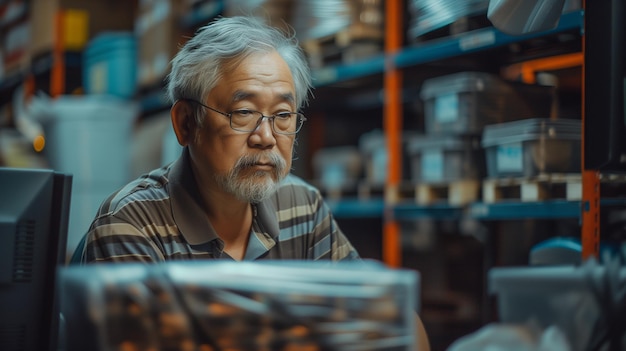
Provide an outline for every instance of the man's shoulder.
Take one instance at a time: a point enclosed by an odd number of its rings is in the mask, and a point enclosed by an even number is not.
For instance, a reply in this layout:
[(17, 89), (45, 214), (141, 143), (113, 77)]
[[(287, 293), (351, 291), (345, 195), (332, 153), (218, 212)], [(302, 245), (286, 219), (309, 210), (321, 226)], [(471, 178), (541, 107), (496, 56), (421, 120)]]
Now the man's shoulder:
[(167, 185), (169, 183), (168, 176), (168, 169), (164, 167), (152, 171), (141, 176), (129, 182), (114, 192), (103, 202), (99, 211), (100, 215), (114, 213), (121, 210), (127, 206), (133, 206), (148, 202), (153, 202), (155, 203), (160, 201), (169, 200), (169, 193)]
[(320, 192), (316, 187), (298, 176), (290, 173), (281, 181), (279, 188), (279, 192), (289, 192), (305, 194), (309, 195), (318, 196)]

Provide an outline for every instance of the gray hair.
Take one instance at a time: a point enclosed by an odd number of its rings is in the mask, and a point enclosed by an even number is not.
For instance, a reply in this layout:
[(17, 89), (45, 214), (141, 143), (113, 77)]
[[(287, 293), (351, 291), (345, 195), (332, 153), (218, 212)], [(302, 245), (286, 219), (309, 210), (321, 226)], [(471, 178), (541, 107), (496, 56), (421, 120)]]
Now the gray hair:
[(312, 86), (309, 67), (306, 58), (295, 37), (295, 33), (285, 33), (276, 28), (267, 25), (260, 19), (253, 17), (236, 16), (238, 17), (221, 17), (199, 29), (195, 36), (188, 41), (171, 61), (171, 71), (167, 78), (167, 93), (171, 103), (184, 98), (203, 101), (209, 93), (219, 82), (222, 70), (226, 65), (243, 59), (254, 53), (264, 53), (276, 51), (286, 62), (294, 80), (296, 99), (296, 105), (298, 109), (306, 104)]

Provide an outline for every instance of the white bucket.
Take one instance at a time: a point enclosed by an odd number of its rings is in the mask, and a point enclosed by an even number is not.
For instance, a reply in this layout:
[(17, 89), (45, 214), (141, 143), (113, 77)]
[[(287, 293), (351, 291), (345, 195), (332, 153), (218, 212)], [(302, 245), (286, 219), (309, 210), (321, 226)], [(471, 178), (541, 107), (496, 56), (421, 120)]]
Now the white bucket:
[(68, 253), (72, 250), (86, 231), (94, 216), (99, 205), (109, 194), (129, 181), (131, 144), (134, 123), (139, 112), (139, 106), (134, 102), (109, 96), (65, 96), (55, 99), (37, 103), (31, 111), (30, 116), (42, 124), (46, 139), (44, 152), (52, 169), (73, 175), (73, 181), (68, 244)]

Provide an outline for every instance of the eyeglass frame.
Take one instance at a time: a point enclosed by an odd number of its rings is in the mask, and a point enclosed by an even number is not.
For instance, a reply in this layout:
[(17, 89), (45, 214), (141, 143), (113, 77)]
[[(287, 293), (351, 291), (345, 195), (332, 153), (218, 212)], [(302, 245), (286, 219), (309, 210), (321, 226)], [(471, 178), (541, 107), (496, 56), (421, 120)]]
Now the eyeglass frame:
[[(304, 122), (308, 120), (305, 115), (299, 112), (291, 112), (293, 111), (286, 112), (293, 116), (294, 114), (296, 118), (300, 117), (300, 123), (296, 127), (295, 132), (288, 132), (278, 131), (275, 126), (275, 118), (278, 116), (274, 115), (266, 116), (262, 112), (254, 110), (248, 109), (237, 109), (232, 111), (228, 113), (223, 112), (211, 107), (204, 104), (194, 99), (186, 98), (182, 98), (178, 101), (186, 101), (196, 103), (200, 105), (205, 108), (224, 116), (229, 119), (229, 124), (230, 128), (238, 132), (245, 133), (252, 133), (261, 125), (262, 121), (266, 118), (271, 121), (271, 127), (273, 132), (277, 134), (284, 135), (294, 135), (298, 133), (302, 128)], [(261, 116), (257, 121), (254, 128), (250, 130), (243, 130), (235, 128), (232, 123), (232, 114), (238, 111), (246, 111), (250, 113), (257, 113), (261, 115)]]

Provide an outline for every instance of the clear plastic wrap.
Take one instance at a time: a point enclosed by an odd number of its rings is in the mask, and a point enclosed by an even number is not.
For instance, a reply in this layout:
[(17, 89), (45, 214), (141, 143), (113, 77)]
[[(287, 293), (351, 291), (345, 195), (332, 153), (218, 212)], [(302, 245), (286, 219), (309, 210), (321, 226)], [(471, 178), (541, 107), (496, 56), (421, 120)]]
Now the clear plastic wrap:
[(360, 350), (413, 350), (415, 343), (415, 311), (418, 281), (417, 271), (391, 269), (374, 262), (346, 262), (342, 263), (289, 261), (240, 262), (224, 261), (193, 261), (154, 265), (132, 264), (106, 264), (64, 268), (61, 272), (61, 309), (65, 323), (66, 351), (81, 350)]

